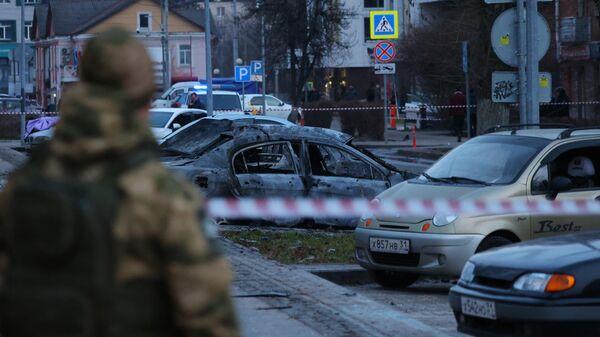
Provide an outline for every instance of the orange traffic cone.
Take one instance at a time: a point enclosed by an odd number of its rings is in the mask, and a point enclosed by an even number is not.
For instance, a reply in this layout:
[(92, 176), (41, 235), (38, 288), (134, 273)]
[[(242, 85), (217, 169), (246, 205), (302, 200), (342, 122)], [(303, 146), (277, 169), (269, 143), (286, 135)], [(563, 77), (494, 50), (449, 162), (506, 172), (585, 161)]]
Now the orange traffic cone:
[(412, 147), (415, 148), (417, 147), (416, 136), (416, 125), (413, 125), (412, 132), (413, 135), (412, 140)]

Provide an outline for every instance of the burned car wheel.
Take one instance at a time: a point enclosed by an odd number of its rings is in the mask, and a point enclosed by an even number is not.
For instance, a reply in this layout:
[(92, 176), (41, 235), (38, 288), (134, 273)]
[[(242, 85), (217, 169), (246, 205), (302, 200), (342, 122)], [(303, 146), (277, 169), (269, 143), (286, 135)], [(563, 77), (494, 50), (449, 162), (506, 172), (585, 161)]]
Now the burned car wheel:
[(419, 276), (418, 274), (409, 273), (393, 271), (381, 270), (369, 270), (369, 274), (374, 281), (378, 284), (385, 288), (396, 289), (402, 289), (408, 287), (418, 280)]

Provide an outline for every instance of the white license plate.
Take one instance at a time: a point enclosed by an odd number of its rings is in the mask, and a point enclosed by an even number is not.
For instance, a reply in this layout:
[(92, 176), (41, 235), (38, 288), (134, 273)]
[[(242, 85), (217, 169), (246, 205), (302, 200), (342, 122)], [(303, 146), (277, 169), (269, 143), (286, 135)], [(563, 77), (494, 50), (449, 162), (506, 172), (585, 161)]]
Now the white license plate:
[(496, 312), (495, 303), (491, 301), (482, 300), (468, 297), (461, 297), (462, 313), (467, 315), (479, 317), (489, 319), (496, 320)]
[(403, 239), (394, 239), (374, 238), (370, 238), (370, 250), (374, 252), (399, 253), (397, 254), (408, 254), (410, 250), (410, 241)]

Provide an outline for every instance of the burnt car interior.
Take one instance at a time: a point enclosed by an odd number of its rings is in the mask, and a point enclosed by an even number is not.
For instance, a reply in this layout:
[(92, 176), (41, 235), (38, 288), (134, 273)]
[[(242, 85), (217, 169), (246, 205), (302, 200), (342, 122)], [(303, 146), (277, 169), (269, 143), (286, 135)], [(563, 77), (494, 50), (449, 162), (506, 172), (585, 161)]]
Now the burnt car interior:
[(355, 156), (347, 152), (334, 147), (321, 144), (315, 144), (311, 143), (308, 146), (310, 164), (313, 175), (320, 176), (333, 176), (344, 177), (348, 176), (359, 179), (365, 179), (384, 180), (385, 178), (382, 173), (375, 169), (369, 164), (361, 160)]
[(287, 143), (275, 143), (250, 147), (239, 152), (235, 156), (233, 162), (234, 170), (235, 174), (292, 174), (296, 173), (289, 147)]

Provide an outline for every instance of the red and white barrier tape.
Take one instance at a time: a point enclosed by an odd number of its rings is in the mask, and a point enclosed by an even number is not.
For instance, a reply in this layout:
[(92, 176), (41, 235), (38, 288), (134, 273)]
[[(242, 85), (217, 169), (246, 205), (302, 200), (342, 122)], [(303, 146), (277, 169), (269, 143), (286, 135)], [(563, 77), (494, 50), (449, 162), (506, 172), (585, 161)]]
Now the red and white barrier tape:
[(43, 115), (50, 116), (57, 115), (60, 113), (56, 112), (45, 112), (29, 111), (23, 112), (25, 113), (18, 111), (0, 111), (0, 115), (24, 115), (22, 114), (29, 115)]
[(294, 199), (277, 198), (263, 199), (236, 199), (215, 198), (207, 200), (208, 215), (218, 218), (246, 218), (250, 219), (273, 218), (356, 218), (366, 215), (381, 217), (416, 216), (432, 217), (434, 213), (453, 214), (505, 214), (510, 213), (519, 214), (523, 213), (553, 215), (600, 215), (600, 202), (593, 200), (561, 200), (557, 201), (539, 200), (531, 201), (506, 199), (502, 200), (452, 200), (442, 199), (420, 200), (416, 199), (400, 200), (386, 200), (378, 202), (372, 202), (366, 199), (306, 199), (302, 198)]

